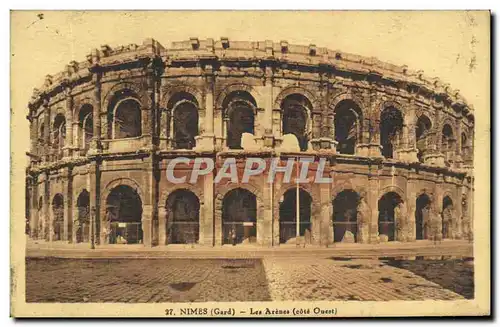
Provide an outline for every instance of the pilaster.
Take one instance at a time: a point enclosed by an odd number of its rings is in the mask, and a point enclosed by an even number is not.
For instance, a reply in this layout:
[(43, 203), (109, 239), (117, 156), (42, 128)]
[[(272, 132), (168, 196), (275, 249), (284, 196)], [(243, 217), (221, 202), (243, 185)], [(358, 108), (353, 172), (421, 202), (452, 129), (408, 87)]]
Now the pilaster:
[(65, 127), (66, 131), (65, 143), (63, 149), (63, 155), (65, 158), (69, 158), (72, 156), (73, 144), (73, 98), (71, 94), (71, 88), (65, 88), (66, 104), (65, 115), (66, 123)]
[(164, 204), (158, 205), (158, 243), (161, 247), (162, 246), (167, 244), (167, 235), (166, 231), (167, 221), (167, 210)]
[(93, 68), (94, 72), (93, 76), (94, 90), (94, 95), (93, 116), (92, 114), (93, 122), (93, 135), (90, 146), (90, 153), (97, 153), (101, 152), (102, 148), (101, 139), (101, 104), (101, 73), (102, 72), (98, 71), (98, 66)]
[(219, 193), (215, 193), (215, 197), (214, 202), (215, 200), (214, 215), (214, 245), (217, 246), (221, 246), (223, 242), (222, 227), (222, 209), (223, 195)]
[(63, 219), (64, 223), (62, 240), (72, 243), (73, 228), (72, 211), (71, 209), (73, 201), (72, 196), (72, 183), (71, 168), (65, 167), (62, 175), (63, 179), (63, 197), (64, 195)]
[(143, 204), (142, 219), (143, 241), (143, 245), (146, 247), (152, 247), (153, 233), (152, 234), (153, 228), (153, 205), (149, 204)]
[(75, 202), (71, 211), (72, 213), (71, 220), (72, 218), (72, 227), (71, 238), (70, 242), (76, 244), (78, 241), (78, 237), (77, 239), (78, 234), (78, 230), (80, 227), (79, 214), (79, 210)]
[(366, 192), (367, 199), (367, 203), (371, 211), (371, 216), (369, 220), (370, 228), (369, 227), (370, 233), (370, 243), (378, 243), (379, 241), (378, 220), (379, 216), (378, 205), (378, 201), (380, 196), (379, 192), (379, 188), (378, 171), (374, 171), (379, 167), (373, 167), (369, 177), (368, 183), (367, 194)]
[(258, 215), (257, 219), (261, 221), (261, 229), (263, 237), (260, 237), (261, 241), (261, 245), (268, 246), (272, 246), (273, 244), (273, 191), (272, 184), (266, 182), (268, 181), (264, 179), (263, 183), (262, 202), (263, 200), (262, 209), (263, 216), (259, 217)]
[(203, 209), (202, 207), (203, 213), (200, 218), (201, 224), (200, 228), (202, 232), (200, 230), (200, 244), (207, 246), (214, 246), (214, 193), (213, 172), (211, 172), (203, 177)]
[(264, 83), (265, 85), (263, 89), (264, 97), (265, 101), (263, 125), (268, 127), (264, 128), (263, 143), (264, 148), (272, 148), (274, 144), (273, 125), (273, 113), (274, 99), (273, 74), (272, 67), (267, 66), (265, 69), (265, 74)]
[(333, 212), (331, 193), (331, 184), (322, 183), (319, 184), (320, 198), (319, 200), (320, 204), (320, 209), (319, 216), (317, 220), (319, 223), (318, 229), (315, 233), (319, 233), (319, 245), (327, 246), (333, 243), (333, 237), (334, 229), (333, 222), (332, 218)]
[(50, 111), (50, 109), (48, 99), (44, 99), (42, 105), (44, 109), (43, 108), (44, 122), (44, 150), (43, 157), (45, 162), (50, 162), (51, 146), (50, 134), (51, 130)]
[[(210, 152), (214, 151), (215, 147), (215, 135), (221, 136), (222, 132), (218, 129), (214, 132), (214, 123), (218, 126), (221, 125), (215, 123), (214, 116), (214, 96), (215, 78), (213, 74), (213, 67), (210, 65), (206, 65), (204, 69), (205, 83), (205, 87), (204, 98), (205, 102), (204, 105), (205, 109), (204, 110), (204, 122), (203, 131), (202, 135), (196, 137), (196, 144), (195, 151), (206, 151)], [(221, 145), (217, 144), (219, 146)]]

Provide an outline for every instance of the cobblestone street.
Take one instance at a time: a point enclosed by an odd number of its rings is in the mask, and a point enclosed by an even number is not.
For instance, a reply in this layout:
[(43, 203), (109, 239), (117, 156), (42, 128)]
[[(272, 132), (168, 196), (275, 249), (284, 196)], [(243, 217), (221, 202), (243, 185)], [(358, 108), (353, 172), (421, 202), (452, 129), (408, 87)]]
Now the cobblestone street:
[[(343, 258), (301, 258), (272, 257), (259, 259), (80, 259), (28, 258), (27, 263), (26, 302), (192, 302), (215, 301), (326, 300), (370, 300), (374, 301), (399, 300), (422, 300), (427, 299), (446, 300), (463, 299), (463, 296), (417, 274), (415, 265), (425, 268), (430, 261), (415, 261), (409, 269), (407, 264), (396, 265), (386, 260)], [(473, 291), (472, 266), (461, 266), (459, 273), (464, 276), (462, 282)], [(450, 273), (450, 265), (434, 265), (433, 274), (442, 276)]]

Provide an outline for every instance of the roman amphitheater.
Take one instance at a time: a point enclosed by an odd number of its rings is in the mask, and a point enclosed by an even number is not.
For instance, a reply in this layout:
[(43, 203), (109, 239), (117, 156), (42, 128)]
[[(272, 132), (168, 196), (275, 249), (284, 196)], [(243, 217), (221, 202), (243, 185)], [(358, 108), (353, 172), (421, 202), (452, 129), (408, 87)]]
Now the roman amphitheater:
[[(232, 243), (249, 243), (264, 247), (297, 242), (320, 246), (343, 242), (370, 243), (452, 239), (468, 239), (472, 237), (473, 154), (474, 110), (455, 89), (435, 78), (428, 78), (420, 71), (314, 45), (294, 45), (287, 42), (217, 40), (192, 38), (164, 47), (155, 40), (113, 48), (106, 45), (94, 50), (81, 62), (71, 61), (61, 73), (46, 76), (44, 86), (35, 90), (29, 105), (30, 138), (29, 163), (26, 172), (26, 229), (31, 239), (50, 242), (112, 244), (142, 244), (147, 247), (180, 244), (211, 247)], [(248, 156), (267, 160), (303, 157), (327, 160), (325, 174), (333, 179), (332, 183), (287, 184), (281, 177), (268, 184), (266, 173), (252, 177), (248, 183), (214, 182), (214, 177), (225, 158), (235, 158), (240, 174)], [(215, 170), (192, 183), (174, 184), (166, 179), (166, 169), (172, 159), (180, 156), (190, 158), (212, 158), (216, 163)], [(297, 150), (286, 150), (283, 140), (292, 135), (296, 137)], [(176, 165), (174, 174), (189, 174), (192, 164)], [(251, 133), (252, 149), (242, 146), (243, 133)]]

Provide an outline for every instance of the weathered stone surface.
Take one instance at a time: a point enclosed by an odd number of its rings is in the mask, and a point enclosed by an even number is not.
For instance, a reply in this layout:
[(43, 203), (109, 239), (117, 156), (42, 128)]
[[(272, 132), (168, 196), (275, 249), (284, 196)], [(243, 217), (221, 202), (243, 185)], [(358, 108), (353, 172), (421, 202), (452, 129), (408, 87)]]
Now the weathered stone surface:
[[(381, 241), (414, 241), (415, 201), (423, 191), (431, 197), (432, 211), (423, 213), (422, 233), (426, 239), (473, 238), (471, 205), (463, 205), (473, 198), (472, 183), (474, 118), (472, 109), (457, 92), (404, 67), (387, 64), (378, 60), (321, 48), (272, 42), (237, 42), (224, 38), (218, 41), (193, 38), (166, 47), (151, 39), (140, 45), (95, 49), (86, 61), (70, 63), (64, 72), (47, 76), (44, 86), (35, 91), (29, 105), (31, 145), (26, 180), (28, 233), (32, 238), (84, 242), (107, 243), (120, 227), (108, 215), (110, 211), (120, 219), (127, 216), (109, 201), (112, 191), (124, 187), (136, 194), (135, 207), (142, 209), (134, 215), (138, 240), (146, 246), (165, 244), (177, 233), (183, 241), (211, 246), (228, 243), (226, 210), (231, 204), (223, 202), (234, 188), (241, 188), (252, 194), (248, 203), (240, 203), (232, 210), (236, 213), (252, 210), (253, 234), (245, 239), (254, 238), (259, 245), (278, 245), (280, 238), (280, 198), (293, 186), (278, 180), (270, 187), (267, 172), (251, 178), (248, 184), (233, 185), (227, 180), (213, 184), (213, 176), (190, 182), (189, 164), (176, 166), (174, 175), (187, 178), (185, 182), (174, 184), (166, 180), (167, 167), (174, 157), (213, 158), (218, 169), (226, 157), (237, 158), (240, 177), (244, 159), (249, 156), (267, 159), (278, 156), (284, 161), (301, 153), (316, 160), (326, 158), (324, 177), (333, 177), (333, 182), (327, 186), (312, 183), (302, 186), (312, 199), (305, 230), (311, 230), (310, 243), (326, 246), (334, 241), (353, 240), (362, 243)], [(348, 205), (351, 236), (338, 227), (346, 212), (340, 213), (332, 205), (336, 196), (344, 190), (352, 190), (359, 198)], [(168, 200), (177, 189), (184, 189), (194, 194), (189, 204), (178, 205)], [(187, 229), (176, 221), (184, 205), (194, 213)], [(397, 201), (381, 209), (379, 201), (387, 194)], [(84, 210), (95, 213), (86, 222), (82, 233), (81, 222)], [(280, 51), (284, 46), (289, 52), (285, 58)], [(89, 200), (78, 201), (86, 191)], [(287, 58), (293, 58), (293, 65), (287, 65)], [(394, 88), (395, 82), (408, 87)], [(313, 164), (309, 175), (316, 172)]]
[(342, 239), (342, 243), (355, 243), (355, 238), (353, 233), (349, 231), (346, 231), (343, 238)]
[(388, 235), (382, 234), (380, 234), (379, 237), (379, 241), (382, 243), (388, 242), (389, 240), (389, 239)]

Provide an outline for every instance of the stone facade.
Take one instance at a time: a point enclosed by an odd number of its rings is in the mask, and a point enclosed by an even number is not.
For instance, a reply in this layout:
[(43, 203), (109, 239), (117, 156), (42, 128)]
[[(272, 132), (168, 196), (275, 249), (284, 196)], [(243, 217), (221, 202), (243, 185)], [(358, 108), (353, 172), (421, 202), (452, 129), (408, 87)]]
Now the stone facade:
[[(50, 241), (89, 242), (94, 230), (96, 244), (136, 242), (149, 246), (177, 243), (195, 243), (205, 246), (217, 246), (233, 242), (254, 242), (262, 246), (276, 246), (292, 238), (296, 231), (293, 223), (285, 220), (294, 216), (295, 187), (282, 182), (267, 183), (268, 175), (253, 176), (247, 184), (212, 183), (224, 158), (235, 158), (241, 171), (246, 157), (276, 158), (307, 157), (327, 159), (326, 174), (334, 180), (332, 184), (304, 184), (300, 186), (300, 234), (307, 243), (326, 245), (336, 242), (374, 243), (388, 241), (410, 242), (419, 239), (472, 238), (473, 152), (474, 118), (472, 109), (456, 90), (438, 80), (425, 78), (422, 72), (381, 62), (375, 59), (309, 45), (301, 46), (272, 41), (254, 42), (190, 38), (166, 48), (150, 38), (142, 44), (115, 48), (104, 46), (91, 52), (83, 62), (71, 62), (62, 73), (47, 76), (43, 88), (35, 89), (29, 108), (31, 150), (26, 182), (28, 232), (31, 237)], [(175, 184), (167, 182), (166, 171), (169, 161), (178, 156), (214, 158), (216, 170), (193, 183)], [(295, 153), (277, 151), (285, 134), (295, 134), (302, 151)], [(241, 149), (240, 139), (243, 132), (254, 134), (258, 151), (249, 152)], [(190, 168), (177, 165), (174, 174), (187, 172)]]

